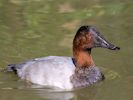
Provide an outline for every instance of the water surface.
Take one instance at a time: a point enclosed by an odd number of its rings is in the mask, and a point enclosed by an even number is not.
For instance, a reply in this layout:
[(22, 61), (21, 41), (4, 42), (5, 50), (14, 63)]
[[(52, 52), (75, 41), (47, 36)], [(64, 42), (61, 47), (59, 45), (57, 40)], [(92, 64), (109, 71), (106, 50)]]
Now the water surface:
[(133, 16), (132, 9), (133, 11), (133, 1), (129, 0), (114, 0), (110, 1), (104, 0), (96, 0), (92, 1), (88, 0), (69, 0), (65, 1), (61, 0), (0, 0), (0, 68), (4, 68), (7, 64), (14, 63), (18, 63), (25, 60), (40, 57), (51, 55), (66, 56), (72, 56), (72, 48), (71, 50), (73, 36), (74, 36), (76, 31), (80, 26), (85, 24), (92, 25), (96, 26), (99, 30), (108, 40), (121, 47), (121, 49), (119, 52), (115, 52), (105, 49), (94, 49), (92, 53), (95, 62), (103, 71), (106, 77), (106, 80), (89, 87), (72, 91), (62, 92), (56, 92), (51, 89), (38, 87), (33, 85), (28, 84), (20, 80), (12, 73), (8, 73), (0, 72), (0, 99), (3, 100), (67, 100), (133, 100), (133, 85), (132, 87), (133, 79), (133, 63), (132, 59), (133, 55), (133, 47), (132, 43), (133, 37), (133, 30), (132, 26)]

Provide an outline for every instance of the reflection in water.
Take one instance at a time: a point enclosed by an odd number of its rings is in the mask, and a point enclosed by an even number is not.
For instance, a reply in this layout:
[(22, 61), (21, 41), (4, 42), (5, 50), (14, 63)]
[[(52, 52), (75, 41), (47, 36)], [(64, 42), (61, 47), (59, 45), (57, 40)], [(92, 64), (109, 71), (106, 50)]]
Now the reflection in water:
[(93, 100), (95, 97), (98, 91), (98, 87), (92, 86), (93, 87), (79, 89), (71, 91), (61, 91), (57, 90), (56, 92), (56, 90), (48, 89), (37, 89), (35, 92), (41, 97), (47, 100)]
[(49, 92), (45, 90), (41, 89), (37, 91), (36, 91), (39, 96), (47, 100), (72, 100), (74, 97), (75, 99), (75, 97), (74, 93), (70, 92)]

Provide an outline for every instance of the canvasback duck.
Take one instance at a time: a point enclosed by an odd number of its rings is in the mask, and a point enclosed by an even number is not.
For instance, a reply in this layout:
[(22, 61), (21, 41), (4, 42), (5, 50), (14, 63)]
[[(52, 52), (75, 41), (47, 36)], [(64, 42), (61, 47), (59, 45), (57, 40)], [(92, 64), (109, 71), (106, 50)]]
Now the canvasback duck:
[(73, 57), (52, 56), (51, 56), (33, 59), (20, 64), (12, 64), (8, 65), (7, 70), (9, 71), (13, 71), (23, 80), (25, 80), (32, 83), (46, 86), (57, 87), (66, 90), (70, 90), (74, 88), (81, 87), (89, 86), (90, 85), (101, 80), (103, 80), (104, 76), (100, 70), (100, 69), (96, 67), (92, 58), (91, 53), (92, 48), (100, 47), (105, 48), (112, 50), (119, 50), (120, 48), (110, 43), (97, 31), (95, 27), (91, 26), (81, 26), (78, 30), (74, 38), (73, 43)]

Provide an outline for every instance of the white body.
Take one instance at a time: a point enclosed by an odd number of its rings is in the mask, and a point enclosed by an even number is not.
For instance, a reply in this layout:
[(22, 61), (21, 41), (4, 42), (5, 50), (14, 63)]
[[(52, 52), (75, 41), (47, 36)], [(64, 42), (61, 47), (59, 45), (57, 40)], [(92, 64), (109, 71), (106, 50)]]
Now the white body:
[(22, 63), (22, 68), (18, 69), (17, 70), (18, 75), (21, 79), (29, 81), (33, 83), (41, 85), (50, 86), (58, 87), (62, 89), (72, 89), (73, 87), (72, 83), (71, 82), (70, 77), (74, 74), (75, 66), (73, 63), (72, 58), (70, 57), (64, 57), (52, 56), (48, 56), (50, 57), (39, 58), (29, 61), (28, 61), (23, 64)]

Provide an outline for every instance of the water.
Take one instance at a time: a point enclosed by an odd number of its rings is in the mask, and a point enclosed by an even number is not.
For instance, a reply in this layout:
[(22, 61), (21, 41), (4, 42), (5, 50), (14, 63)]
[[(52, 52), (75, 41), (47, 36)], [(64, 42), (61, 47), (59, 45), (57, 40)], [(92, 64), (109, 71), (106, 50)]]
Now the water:
[(93, 57), (95, 62), (103, 71), (106, 77), (106, 80), (89, 87), (72, 91), (63, 92), (59, 91), (57, 92), (47, 88), (38, 87), (24, 82), (20, 80), (12, 73), (8, 73), (0, 72), (0, 99), (3, 100), (60, 100), (133, 100), (133, 89), (132, 85), (133, 81), (133, 63), (132, 59), (133, 55), (133, 47), (132, 43), (133, 37), (132, 33), (133, 29), (132, 27), (133, 13), (132, 14), (133, 6), (133, 1), (129, 0), (114, 0), (110, 1), (104, 0), (96, 0), (92, 1), (86, 0), (68, 0), (66, 1), (60, 0), (0, 0), (0, 67), (3, 68), (8, 64), (13, 63), (18, 63), (25, 60), (34, 58), (39, 57), (51, 55), (68, 56), (72, 56), (71, 43), (76, 31), (80, 25), (87, 24), (96, 26), (103, 35), (109, 40), (121, 47), (121, 50), (118, 52), (114, 52), (106, 49), (102, 49), (98, 48), (93, 50)]

